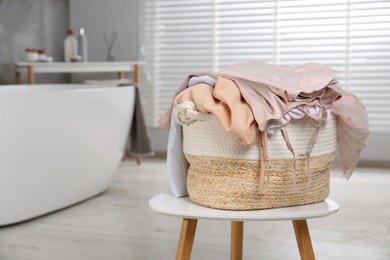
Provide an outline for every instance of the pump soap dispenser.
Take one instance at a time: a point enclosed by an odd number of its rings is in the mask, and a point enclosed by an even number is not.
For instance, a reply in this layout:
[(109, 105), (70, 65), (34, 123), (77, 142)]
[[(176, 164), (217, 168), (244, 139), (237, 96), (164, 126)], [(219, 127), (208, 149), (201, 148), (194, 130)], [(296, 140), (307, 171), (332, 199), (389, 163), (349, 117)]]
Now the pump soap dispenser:
[(85, 33), (85, 29), (84, 28), (80, 28), (79, 35), (78, 34), (78, 39), (79, 55), (81, 56), (81, 60), (84, 62), (87, 62), (88, 60), (88, 54), (87, 41), (87, 37)]

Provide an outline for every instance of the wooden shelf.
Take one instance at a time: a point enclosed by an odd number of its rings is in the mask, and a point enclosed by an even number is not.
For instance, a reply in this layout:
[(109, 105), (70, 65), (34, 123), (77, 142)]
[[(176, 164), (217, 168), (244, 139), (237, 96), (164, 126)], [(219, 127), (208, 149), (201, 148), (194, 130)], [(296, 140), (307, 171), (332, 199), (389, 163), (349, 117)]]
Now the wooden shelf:
[(126, 61), (124, 62), (46, 62), (19, 62), (15, 64), (16, 76), (16, 83), (21, 85), (22, 81), (22, 72), (27, 70), (27, 80), (28, 84), (35, 84), (34, 75), (37, 73), (91, 73), (114, 72), (118, 72), (118, 78), (124, 78), (124, 72), (134, 72), (134, 81), (138, 86), (139, 82), (139, 66), (144, 63), (140, 61)]

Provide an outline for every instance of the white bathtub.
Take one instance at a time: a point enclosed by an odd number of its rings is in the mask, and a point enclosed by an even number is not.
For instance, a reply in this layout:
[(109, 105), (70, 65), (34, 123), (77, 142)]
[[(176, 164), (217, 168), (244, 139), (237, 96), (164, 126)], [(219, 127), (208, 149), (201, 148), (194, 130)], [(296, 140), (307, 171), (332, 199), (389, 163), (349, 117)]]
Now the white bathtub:
[(43, 85), (25, 86), (17, 85), (0, 87), (0, 226), (11, 224), (30, 219), (74, 204), (96, 195), (107, 189), (120, 163), (133, 114), (134, 104), (134, 87), (97, 87), (82, 85)]

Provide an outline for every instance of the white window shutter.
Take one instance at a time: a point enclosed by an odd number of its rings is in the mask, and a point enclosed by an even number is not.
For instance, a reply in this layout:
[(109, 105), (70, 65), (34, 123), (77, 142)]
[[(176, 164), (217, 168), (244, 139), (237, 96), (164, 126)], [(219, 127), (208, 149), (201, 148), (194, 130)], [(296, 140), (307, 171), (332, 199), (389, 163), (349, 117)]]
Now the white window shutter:
[(212, 71), (213, 57), (213, 25), (214, 18), (212, 0), (193, 0), (189, 1), (177, 0), (165, 0), (163, 1), (145, 1), (144, 7), (145, 9), (140, 12), (148, 14), (154, 14), (155, 18), (155, 22), (153, 30), (149, 29), (152, 33), (144, 39), (141, 45), (148, 46), (151, 42), (154, 46), (151, 53), (145, 53), (146, 56), (151, 55), (153, 63), (151, 66), (151, 81), (153, 85), (153, 125), (156, 125), (159, 117), (169, 106), (176, 90), (186, 76), (192, 72), (205, 71)]
[(311, 62), (324, 64), (329, 66), (338, 72), (337, 79), (341, 84), (345, 84), (346, 63), (347, 40), (348, 7), (347, 0), (318, 0), (316, 1), (278, 1), (277, 10), (277, 23), (276, 58), (275, 63), (280, 64), (303, 64)]
[(276, 14), (275, 1), (247, 1), (217, 0), (215, 6), (216, 13), (215, 20), (215, 59), (214, 70), (219, 71), (224, 68), (235, 63), (253, 60), (261, 60), (268, 63), (274, 63), (274, 48), (275, 36), (274, 31)]
[(349, 45), (349, 74), (348, 82), (349, 90), (355, 93), (360, 97), (369, 113), (370, 129), (371, 133), (390, 133), (390, 1), (363, 1), (351, 0), (350, 6)]

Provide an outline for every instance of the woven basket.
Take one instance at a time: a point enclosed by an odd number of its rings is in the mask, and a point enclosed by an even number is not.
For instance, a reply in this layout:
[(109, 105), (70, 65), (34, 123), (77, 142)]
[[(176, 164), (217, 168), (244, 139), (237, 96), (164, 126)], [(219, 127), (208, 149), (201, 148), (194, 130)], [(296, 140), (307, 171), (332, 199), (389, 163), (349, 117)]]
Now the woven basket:
[[(268, 150), (269, 160), (266, 165), (265, 171), (269, 178), (269, 183), (267, 191), (262, 193), (259, 186), (260, 180), (260, 154), (258, 145), (246, 146), (239, 143), (233, 134), (226, 132), (214, 116), (209, 116), (207, 121), (197, 121), (188, 126), (183, 126), (183, 149), (189, 164), (187, 179), (187, 186), (190, 199), (196, 203), (213, 208), (229, 210), (251, 210), (282, 207), (320, 202), (327, 198), (329, 191), (329, 168), (334, 156), (336, 148), (336, 120), (331, 116), (320, 129), (318, 137), (310, 156), (309, 164), (307, 164), (307, 158), (299, 155), (305, 154), (315, 130), (308, 118), (291, 121), (285, 128), (288, 133), (289, 139), (295, 153), (298, 157), (296, 161), (296, 184), (292, 177), (292, 166), (294, 159), (291, 152), (287, 148), (286, 143), (279, 130), (275, 134), (268, 137)], [(310, 165), (311, 180), (309, 181), (307, 166)]]

